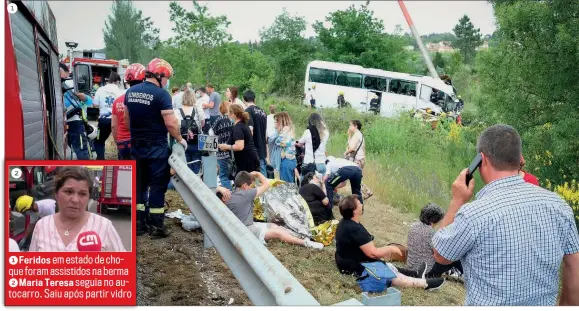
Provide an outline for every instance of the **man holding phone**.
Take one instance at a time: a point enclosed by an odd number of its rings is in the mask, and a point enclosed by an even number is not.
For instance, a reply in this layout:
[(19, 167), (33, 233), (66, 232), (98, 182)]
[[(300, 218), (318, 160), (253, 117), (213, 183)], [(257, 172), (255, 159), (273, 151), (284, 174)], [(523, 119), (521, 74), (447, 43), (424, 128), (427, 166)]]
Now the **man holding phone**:
[(522, 156), (522, 146), (520, 136), (514, 128), (506, 125), (496, 125), (486, 129), (479, 138), (476, 151), (480, 154), (480, 175), (486, 186), (478, 192), (474, 201), (469, 203), (475, 188), (474, 178), (467, 183), (468, 168), (463, 170), (452, 185), (452, 199), (446, 215), (440, 223), (439, 228), (433, 239), (435, 261), (445, 266), (460, 259), (464, 269), (466, 292), (465, 305), (556, 305), (559, 291), (559, 268), (563, 262), (563, 280), (559, 305), (579, 305), (579, 236), (571, 207), (557, 195), (549, 191), (525, 182), (519, 173)]

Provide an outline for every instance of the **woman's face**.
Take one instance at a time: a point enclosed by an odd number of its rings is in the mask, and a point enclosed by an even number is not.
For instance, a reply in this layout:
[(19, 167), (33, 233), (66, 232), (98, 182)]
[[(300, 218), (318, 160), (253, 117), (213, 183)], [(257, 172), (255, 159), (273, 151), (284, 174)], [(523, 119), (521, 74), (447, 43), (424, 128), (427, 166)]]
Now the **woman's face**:
[(231, 92), (229, 88), (226, 89), (226, 94), (225, 94), (227, 98), (231, 98)]
[(357, 201), (356, 200), (357, 204), (355, 211), (354, 209), (354, 215), (360, 217), (362, 214), (363, 207), (362, 203), (358, 200)]
[(351, 132), (352, 132), (356, 130), (357, 129), (355, 125), (351, 122), (350, 121), (349, 130)]
[(69, 218), (80, 218), (86, 210), (88, 204), (90, 192), (89, 191), (89, 185), (87, 181), (79, 181), (72, 178), (70, 178), (65, 181), (63, 186), (58, 191), (56, 194), (56, 199), (60, 212), (65, 216)]

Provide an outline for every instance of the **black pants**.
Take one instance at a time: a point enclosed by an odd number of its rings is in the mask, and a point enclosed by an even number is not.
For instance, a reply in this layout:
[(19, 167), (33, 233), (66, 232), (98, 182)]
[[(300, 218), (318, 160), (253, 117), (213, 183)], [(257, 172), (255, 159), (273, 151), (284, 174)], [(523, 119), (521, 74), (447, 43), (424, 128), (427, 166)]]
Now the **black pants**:
[(352, 194), (355, 194), (359, 196), (359, 200), (363, 205), (363, 197), (361, 192), (362, 174), (362, 169), (356, 166), (348, 166), (340, 168), (336, 173), (330, 175), (326, 181), (326, 188), (327, 196), (331, 205), (333, 201), (333, 193), (335, 188), (341, 183), (348, 180), (350, 181), (351, 190)]
[(426, 278), (430, 278), (439, 277), (444, 273), (448, 271), (453, 267), (460, 271), (461, 275), (463, 273), (463, 269), (461, 264), (459, 260), (448, 265), (442, 265), (436, 262), (428, 274), (427, 272)]
[(105, 118), (99, 118), (98, 123), (98, 134), (94, 144), (97, 155), (97, 160), (105, 160), (105, 145), (106, 141), (111, 133), (111, 119)]

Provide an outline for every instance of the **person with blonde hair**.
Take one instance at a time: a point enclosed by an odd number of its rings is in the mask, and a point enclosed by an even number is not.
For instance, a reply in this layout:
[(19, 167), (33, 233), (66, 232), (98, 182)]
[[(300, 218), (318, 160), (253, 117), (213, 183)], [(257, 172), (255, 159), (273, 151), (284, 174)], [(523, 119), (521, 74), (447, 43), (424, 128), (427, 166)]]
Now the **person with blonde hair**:
[(181, 128), (181, 134), (183, 138), (187, 140), (188, 146), (186, 151), (185, 149), (186, 160), (190, 169), (196, 174), (200, 171), (201, 165), (201, 153), (198, 149), (198, 135), (202, 133), (202, 129), (206, 121), (203, 109), (196, 104), (196, 99), (195, 92), (191, 89), (187, 89), (183, 92), (182, 103), (182, 107), (174, 110)]
[(297, 166), (295, 145), (294, 143), (295, 139), (295, 131), (293, 123), (288, 113), (286, 112), (280, 112), (275, 115), (276, 125), (275, 130), (268, 139), (281, 148), (280, 179), (291, 184), (295, 182), (295, 175), (294, 170)]
[(249, 113), (245, 112), (239, 105), (229, 105), (229, 118), (234, 121), (234, 125), (231, 137), (229, 141), (218, 145), (219, 150), (231, 152), (233, 151), (235, 164), (236, 162), (237, 171), (245, 171), (249, 172), (260, 171), (260, 160), (253, 140), (253, 136), (247, 123), (249, 122)]

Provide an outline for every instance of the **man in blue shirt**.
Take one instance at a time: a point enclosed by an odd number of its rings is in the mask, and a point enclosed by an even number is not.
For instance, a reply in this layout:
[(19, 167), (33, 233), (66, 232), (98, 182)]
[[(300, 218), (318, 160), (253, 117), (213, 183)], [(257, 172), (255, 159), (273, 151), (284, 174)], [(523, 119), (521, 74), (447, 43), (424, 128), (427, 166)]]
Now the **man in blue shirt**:
[(134, 86), (127, 90), (124, 102), (125, 106), (125, 122), (131, 133), (131, 157), (136, 160), (137, 180), (137, 235), (141, 235), (148, 231), (151, 238), (163, 238), (169, 234), (164, 225), (164, 216), (165, 194), (170, 178), (170, 168), (168, 163), (169, 149), (167, 138), (167, 132), (187, 150), (187, 143), (181, 136), (179, 123), (174, 113), (171, 96), (164, 88), (173, 73), (171, 65), (164, 60), (156, 58), (149, 63), (146, 69), (145, 82)]
[(90, 144), (85, 128), (86, 107), (92, 105), (92, 98), (82, 93), (74, 93), (74, 84), (73, 80), (68, 78), (68, 67), (60, 62), (60, 69), (61, 79), (66, 79), (63, 84), (63, 96), (66, 114), (67, 134), (67, 140), (68, 144), (74, 151), (78, 160), (89, 160), (91, 151)]
[(460, 260), (463, 266), (466, 291), (465, 305), (556, 305), (559, 291), (559, 270), (563, 262), (563, 278), (560, 305), (579, 305), (579, 236), (571, 207), (556, 194), (526, 182), (518, 174), (522, 157), (522, 146), (520, 136), (514, 128), (506, 125), (495, 125), (485, 130), (478, 139), (477, 152), (482, 154), (480, 176), (486, 186), (477, 193), (475, 202), (467, 203), (471, 198), (475, 187), (473, 179), (466, 185), (467, 169), (463, 170), (452, 186), (452, 199), (446, 215), (439, 224), (440, 229), (433, 238), (434, 256), (437, 262), (444, 265)]

